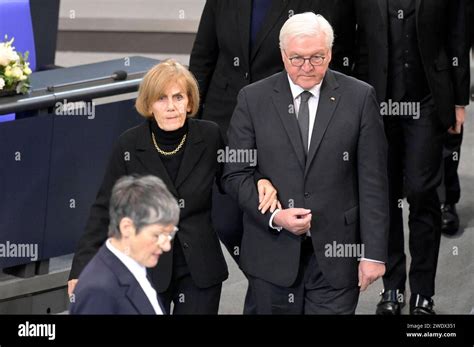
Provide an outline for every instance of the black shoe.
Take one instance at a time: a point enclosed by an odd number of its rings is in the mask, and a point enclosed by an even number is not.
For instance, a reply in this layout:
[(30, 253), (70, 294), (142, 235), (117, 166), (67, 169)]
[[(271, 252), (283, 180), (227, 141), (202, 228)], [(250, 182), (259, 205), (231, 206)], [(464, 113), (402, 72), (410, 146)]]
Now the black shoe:
[(415, 315), (435, 315), (435, 311), (433, 309), (434, 303), (432, 299), (428, 297), (423, 296), (419, 294), (415, 295), (412, 295), (410, 301), (410, 314)]
[(380, 294), (382, 298), (377, 305), (376, 314), (379, 315), (400, 315), (401, 309), (405, 305), (404, 296), (404, 291), (397, 289), (395, 290), (386, 290), (388, 291), (383, 290)]
[(457, 214), (455, 205), (453, 204), (443, 204), (441, 205), (442, 217), (442, 223), (441, 230), (444, 234), (451, 235), (455, 234), (458, 231), (459, 227), (459, 218)]

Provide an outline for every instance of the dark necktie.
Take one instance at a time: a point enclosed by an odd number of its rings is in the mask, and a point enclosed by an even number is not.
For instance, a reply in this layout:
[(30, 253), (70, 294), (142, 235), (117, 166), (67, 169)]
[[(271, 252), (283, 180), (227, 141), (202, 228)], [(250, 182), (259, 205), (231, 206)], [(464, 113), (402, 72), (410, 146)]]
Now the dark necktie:
[(300, 101), (301, 99), (298, 115), (298, 121), (300, 129), (304, 147), (305, 153), (307, 153), (308, 149), (309, 126), (309, 111), (308, 100), (312, 95), (309, 91), (305, 91), (300, 94)]

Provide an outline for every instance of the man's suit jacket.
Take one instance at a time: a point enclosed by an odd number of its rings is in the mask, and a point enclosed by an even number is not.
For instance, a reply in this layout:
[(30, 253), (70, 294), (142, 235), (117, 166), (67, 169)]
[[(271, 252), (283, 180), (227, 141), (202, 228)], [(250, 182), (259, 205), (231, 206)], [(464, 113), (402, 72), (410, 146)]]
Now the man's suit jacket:
[[(419, 49), (428, 84), (436, 105), (438, 117), (442, 125), (447, 128), (453, 125), (455, 121), (454, 105), (467, 105), (469, 101), (469, 81), (470, 77), (469, 62), (469, 41), (466, 22), (467, 13), (464, 0), (416, 0), (416, 21)], [(374, 86), (379, 103), (387, 99), (387, 82), (389, 58), (389, 35), (388, 0), (365, 0), (356, 2), (356, 8), (358, 27), (358, 51), (355, 69), (355, 76)], [(456, 62), (458, 66), (454, 67), (452, 62)], [(457, 62), (452, 59), (457, 57)]]
[(474, 49), (474, 0), (468, 0), (468, 16), (470, 35), (470, 43), (471, 49)]
[[(286, 72), (279, 73), (242, 89), (231, 122), (228, 133), (230, 149), (257, 149), (257, 168), (263, 176), (269, 178), (278, 191), (278, 196), (284, 208), (294, 207), (305, 208), (312, 210), (311, 234), (317, 260), (325, 277), (334, 288), (357, 286), (358, 277), (357, 257), (330, 257), (325, 255), (328, 245), (364, 243), (366, 258), (383, 261), (387, 261), (388, 206), (386, 151), (386, 141), (373, 88), (363, 82), (339, 73), (328, 70), (322, 84), (319, 102), (309, 151), (306, 162), (297, 120), (293, 111), (293, 101)], [(295, 235), (284, 229), (279, 233), (268, 226), (270, 213), (263, 215), (257, 211), (258, 200), (253, 177), (256, 168), (244, 163), (226, 163), (223, 177), (224, 189), (237, 199), (244, 212), (244, 230), (241, 252), (241, 267), (248, 274), (278, 285), (287, 287), (293, 284), (298, 274), (302, 236)]]
[[(220, 177), (220, 167), (217, 162), (217, 152), (223, 145), (219, 129), (216, 124), (204, 120), (188, 119), (188, 134), (182, 160), (175, 183), (172, 182), (152, 142), (149, 121), (131, 129), (122, 134), (114, 150), (101, 187), (91, 211), (84, 235), (81, 239), (73, 261), (70, 278), (76, 278), (107, 238), (107, 231), (109, 220), (109, 200), (113, 186), (120, 177), (133, 174), (144, 175), (154, 175), (161, 178), (181, 205), (178, 236), (193, 280), (198, 287), (205, 288), (223, 282), (228, 276), (227, 266), (218, 239), (211, 222), (211, 193), (216, 175)], [(169, 286), (172, 274), (173, 248), (161, 256), (158, 265), (149, 272), (158, 292), (164, 292)]]
[(352, 0), (284, 0), (274, 1), (252, 47), (250, 43), (250, 32), (252, 0), (208, 0), (205, 5), (190, 58), (190, 71), (195, 75), (199, 85), (201, 96), (201, 101), (204, 105), (200, 111), (200, 116), (204, 119), (217, 122), (225, 136), (236, 101), (237, 95), (242, 87), (284, 70), (279, 45), (279, 32), (284, 23), (291, 15), (304, 12), (321, 13), (333, 26), (336, 34), (333, 50), (332, 68), (339, 71), (348, 72), (350, 68), (355, 34), (355, 18)]
[[(128, 269), (104, 244), (82, 272), (77, 285), (74, 291), (74, 299), (71, 303), (70, 314), (143, 314), (152, 315), (156, 314), (154, 309), (147, 296), (134, 276)], [(158, 297), (158, 301), (164, 314), (166, 314), (166, 312)]]

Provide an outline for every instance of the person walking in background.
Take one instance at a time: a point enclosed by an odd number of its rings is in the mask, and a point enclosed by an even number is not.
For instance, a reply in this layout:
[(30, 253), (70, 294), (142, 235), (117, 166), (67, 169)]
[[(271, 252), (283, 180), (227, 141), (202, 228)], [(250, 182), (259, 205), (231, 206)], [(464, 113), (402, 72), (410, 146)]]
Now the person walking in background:
[[(444, 200), (441, 205), (442, 217), (442, 222), (441, 231), (447, 235), (453, 235), (459, 230), (460, 222), (456, 207), (456, 205), (459, 201), (461, 196), (461, 188), (458, 173), (458, 169), (461, 158), (461, 147), (463, 138), (464, 126), (459, 134), (454, 131), (449, 131), (444, 144), (443, 156), (444, 158), (443, 168), (444, 170), (443, 181), (440, 188), (440, 196), (444, 196)], [(470, 40), (469, 44), (471, 48), (474, 47), (474, 0), (467, 0), (467, 6), (468, 20), (469, 24), (468, 27)], [(474, 93), (471, 88), (471, 100)]]
[(374, 86), (383, 117), (388, 143), (388, 165), (390, 200), (390, 226), (387, 270), (383, 278), (384, 288), (375, 313), (392, 315), (399, 314), (405, 302), (406, 264), (402, 210), (405, 193), (410, 207), (408, 224), (410, 229), (409, 244), (411, 259), (409, 278), (411, 292), (410, 314), (434, 314), (435, 281), (441, 233), (441, 210), (437, 189), (441, 183), (442, 151), (447, 132), (460, 134), (465, 116), (465, 107), (469, 102), (469, 73), (468, 40), (466, 26), (466, 9), (464, 0), (365, 0), (356, 2), (358, 37), (358, 52), (355, 62), (355, 76)]

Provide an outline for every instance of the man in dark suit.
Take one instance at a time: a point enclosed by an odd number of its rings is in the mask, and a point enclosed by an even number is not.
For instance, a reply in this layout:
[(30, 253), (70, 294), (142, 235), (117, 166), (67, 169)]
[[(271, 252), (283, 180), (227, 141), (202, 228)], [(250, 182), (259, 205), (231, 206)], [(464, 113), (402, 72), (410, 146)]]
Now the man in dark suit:
[(471, 49), (474, 49), (474, 2), (473, 0), (469, 0), (468, 3), (469, 22), (470, 32), (470, 43)]
[[(283, 65), (278, 47), (278, 36), (283, 23), (294, 14), (310, 11), (323, 14), (333, 25), (337, 37), (334, 46), (331, 67), (339, 71), (348, 72), (352, 62), (351, 51), (355, 33), (355, 20), (353, 14), (353, 0), (285, 0), (281, 1), (263, 0), (208, 0), (206, 2), (190, 58), (190, 71), (195, 75), (199, 85), (202, 105), (197, 117), (217, 122), (225, 139), (230, 120), (237, 101), (237, 94), (243, 87), (283, 70)], [(221, 195), (215, 188), (213, 218), (218, 234), (231, 255), (238, 262), (240, 245), (242, 234), (242, 214), (234, 202), (226, 196)]]
[(198, 116), (217, 123), (225, 136), (237, 99), (237, 93), (245, 86), (279, 72), (284, 68), (277, 45), (279, 32), (285, 21), (294, 14), (311, 11), (322, 14), (334, 27), (336, 37), (331, 68), (344, 72), (349, 72), (352, 47), (355, 31), (352, 0), (338, 0), (329, 2), (321, 0), (286, 0), (282, 1), (260, 0), (208, 0), (204, 8), (199, 27), (190, 58), (190, 70), (195, 76), (199, 85), (203, 107)]
[(404, 298), (406, 275), (406, 263), (402, 214), (403, 198), (405, 193), (410, 207), (409, 225), (410, 229), (410, 251), (412, 259), (409, 278), (411, 291), (410, 310), (412, 314), (433, 314), (433, 295), (440, 240), (441, 219), (440, 202), (436, 190), (441, 181), (442, 147), (447, 132), (460, 133), (464, 121), (465, 107), (469, 101), (469, 75), (468, 42), (466, 26), (466, 12), (464, 0), (365, 0), (356, 2), (359, 46), (359, 56), (356, 60), (356, 76), (373, 85), (382, 108), (386, 133), (389, 145), (390, 218), (389, 255), (384, 282), (384, 291), (376, 312), (380, 314), (399, 314)]
[[(353, 314), (356, 308), (359, 292), (383, 274), (386, 258), (388, 222), (388, 198), (386, 168), (386, 144), (374, 91), (369, 85), (328, 69), (331, 58), (333, 31), (330, 25), (324, 18), (313, 13), (297, 14), (287, 20), (280, 32), (280, 53), (286, 70), (241, 89), (228, 132), (229, 150), (238, 152), (256, 151), (258, 156), (256, 167), (243, 160), (228, 161), (225, 166), (223, 180), (225, 190), (237, 200), (244, 213), (244, 230), (240, 263), (251, 284), (258, 314), (282, 313)], [(283, 209), (264, 214), (258, 212), (254, 179), (256, 169), (264, 176), (269, 178), (277, 190)]]
[[(463, 128), (460, 133), (450, 133), (447, 137), (444, 146), (444, 177), (442, 187), (444, 191), (445, 200), (441, 206), (442, 212), (442, 225), (441, 229), (444, 234), (451, 235), (455, 234), (458, 230), (460, 222), (455, 205), (459, 202), (461, 194), (461, 190), (458, 172), (457, 173), (460, 159), (463, 136)], [(474, 48), (474, 0), (467, 0), (468, 26), (470, 39), (469, 46)], [(474, 89), (471, 88), (471, 99), (474, 99)]]
[[(461, 158), (461, 148), (463, 137), (463, 128), (460, 133), (449, 133), (445, 141), (443, 153), (444, 161), (444, 169), (443, 182), (440, 191), (444, 196), (444, 200), (441, 206), (442, 216), (442, 220), (441, 229), (444, 234), (449, 235), (453, 235), (458, 231), (460, 223), (456, 208), (456, 204), (459, 202), (461, 195), (461, 188), (458, 173), (458, 169)], [(467, 0), (468, 7), (470, 39), (469, 45), (472, 47), (474, 44), (474, 0)], [(471, 88), (471, 99), (474, 94), (474, 89)]]

